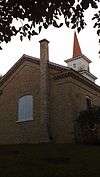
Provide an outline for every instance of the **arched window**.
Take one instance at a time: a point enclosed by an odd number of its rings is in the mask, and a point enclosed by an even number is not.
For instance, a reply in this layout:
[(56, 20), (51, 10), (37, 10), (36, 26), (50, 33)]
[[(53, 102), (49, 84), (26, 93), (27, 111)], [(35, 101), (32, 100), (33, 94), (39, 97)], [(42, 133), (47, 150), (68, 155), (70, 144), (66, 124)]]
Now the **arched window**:
[(18, 121), (26, 121), (34, 119), (33, 118), (33, 96), (31, 95), (26, 95), (22, 97), (21, 97), (18, 102)]

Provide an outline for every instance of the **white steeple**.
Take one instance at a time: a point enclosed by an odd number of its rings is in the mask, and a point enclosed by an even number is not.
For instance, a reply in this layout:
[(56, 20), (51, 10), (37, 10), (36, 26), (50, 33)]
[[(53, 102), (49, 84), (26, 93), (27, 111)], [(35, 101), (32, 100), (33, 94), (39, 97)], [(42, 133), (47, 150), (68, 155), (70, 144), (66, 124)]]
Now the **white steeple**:
[(67, 63), (68, 67), (69, 67), (77, 71), (84, 76), (93, 82), (95, 82), (96, 78), (97, 79), (94, 75), (90, 73), (89, 65), (91, 62), (91, 60), (86, 57), (86, 56), (82, 54), (80, 46), (78, 40), (76, 33), (75, 31), (74, 35), (74, 39), (73, 50), (73, 57), (64, 61)]

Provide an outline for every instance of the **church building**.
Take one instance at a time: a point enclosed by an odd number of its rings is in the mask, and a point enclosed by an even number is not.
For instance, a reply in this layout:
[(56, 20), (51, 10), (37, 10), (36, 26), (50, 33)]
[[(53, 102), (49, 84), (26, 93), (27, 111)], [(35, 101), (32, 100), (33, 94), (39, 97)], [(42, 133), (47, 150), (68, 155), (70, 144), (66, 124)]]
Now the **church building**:
[[(96, 77), (90, 72), (89, 65), (92, 61), (84, 55), (83, 55), (78, 41), (76, 33), (74, 35), (73, 53), (73, 57), (65, 60), (67, 66), (63, 66), (49, 61), (49, 42), (46, 38), (40, 41), (40, 58), (32, 57), (24, 54), (4, 76), (0, 80), (0, 144), (8, 144), (31, 143), (40, 143), (44, 142), (59, 143), (74, 143), (78, 142), (83, 143), (84, 141), (84, 135), (83, 130), (79, 129), (79, 124), (78, 126), (77, 120), (81, 112), (85, 110), (90, 106), (100, 106), (100, 87), (95, 84)], [(95, 134), (94, 130), (91, 136), (87, 132), (88, 141), (94, 141), (95, 137), (99, 140), (100, 138), (100, 125), (98, 124), (95, 129)]]

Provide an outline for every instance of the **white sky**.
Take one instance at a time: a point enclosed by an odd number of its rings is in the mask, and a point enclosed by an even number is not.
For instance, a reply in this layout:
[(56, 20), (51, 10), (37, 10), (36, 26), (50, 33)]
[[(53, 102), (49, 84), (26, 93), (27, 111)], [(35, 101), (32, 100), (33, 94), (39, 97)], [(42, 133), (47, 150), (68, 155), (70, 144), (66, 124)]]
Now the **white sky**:
[[(49, 55), (50, 61), (57, 62), (55, 63), (63, 64), (67, 66), (64, 62), (65, 59), (70, 58), (72, 57), (73, 43), (73, 39), (74, 31), (70, 29), (69, 29), (65, 26), (62, 27), (58, 29), (51, 26), (46, 30), (42, 30), (42, 33), (41, 31), (40, 35), (32, 37), (31, 41), (27, 40), (29, 39), (24, 39), (22, 43), (19, 39), (19, 37), (14, 37), (11, 42), (7, 44), (3, 44), (3, 49), (4, 50), (0, 51), (0, 73), (4, 75), (11, 67), (11, 66), (15, 64), (16, 61), (24, 54), (26, 54), (35, 57), (39, 57), (40, 53), (39, 48), (39, 43), (38, 41), (44, 38), (48, 39), (50, 41), (49, 46)], [(92, 28), (92, 24), (93, 25), (90, 20), (91, 14), (93, 14), (90, 10), (86, 15), (87, 20), (88, 22), (88, 26), (77, 35), (80, 45), (82, 52), (85, 55), (91, 60), (92, 60), (92, 64), (90, 64), (90, 70), (94, 75), (98, 77), (98, 80), (95, 82), (100, 85), (100, 61), (98, 52), (100, 47), (98, 41), (98, 37), (96, 33), (95, 29)]]

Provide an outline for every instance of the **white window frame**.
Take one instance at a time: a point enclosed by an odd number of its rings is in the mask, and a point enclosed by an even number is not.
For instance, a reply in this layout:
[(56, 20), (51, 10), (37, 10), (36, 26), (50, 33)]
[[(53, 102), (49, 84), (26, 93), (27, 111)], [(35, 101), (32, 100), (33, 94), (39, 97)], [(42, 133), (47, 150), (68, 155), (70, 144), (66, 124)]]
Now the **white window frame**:
[[(29, 121), (33, 120), (33, 96), (29, 94), (28, 94), (26, 95), (25, 95), (19, 98), (18, 103), (18, 109), (17, 114), (18, 112), (17, 117), (18, 115), (17, 120), (16, 122), (22, 122)], [(29, 101), (30, 107), (28, 107), (28, 102), (30, 98), (30, 103)], [(29, 118), (28, 116), (29, 114)]]

